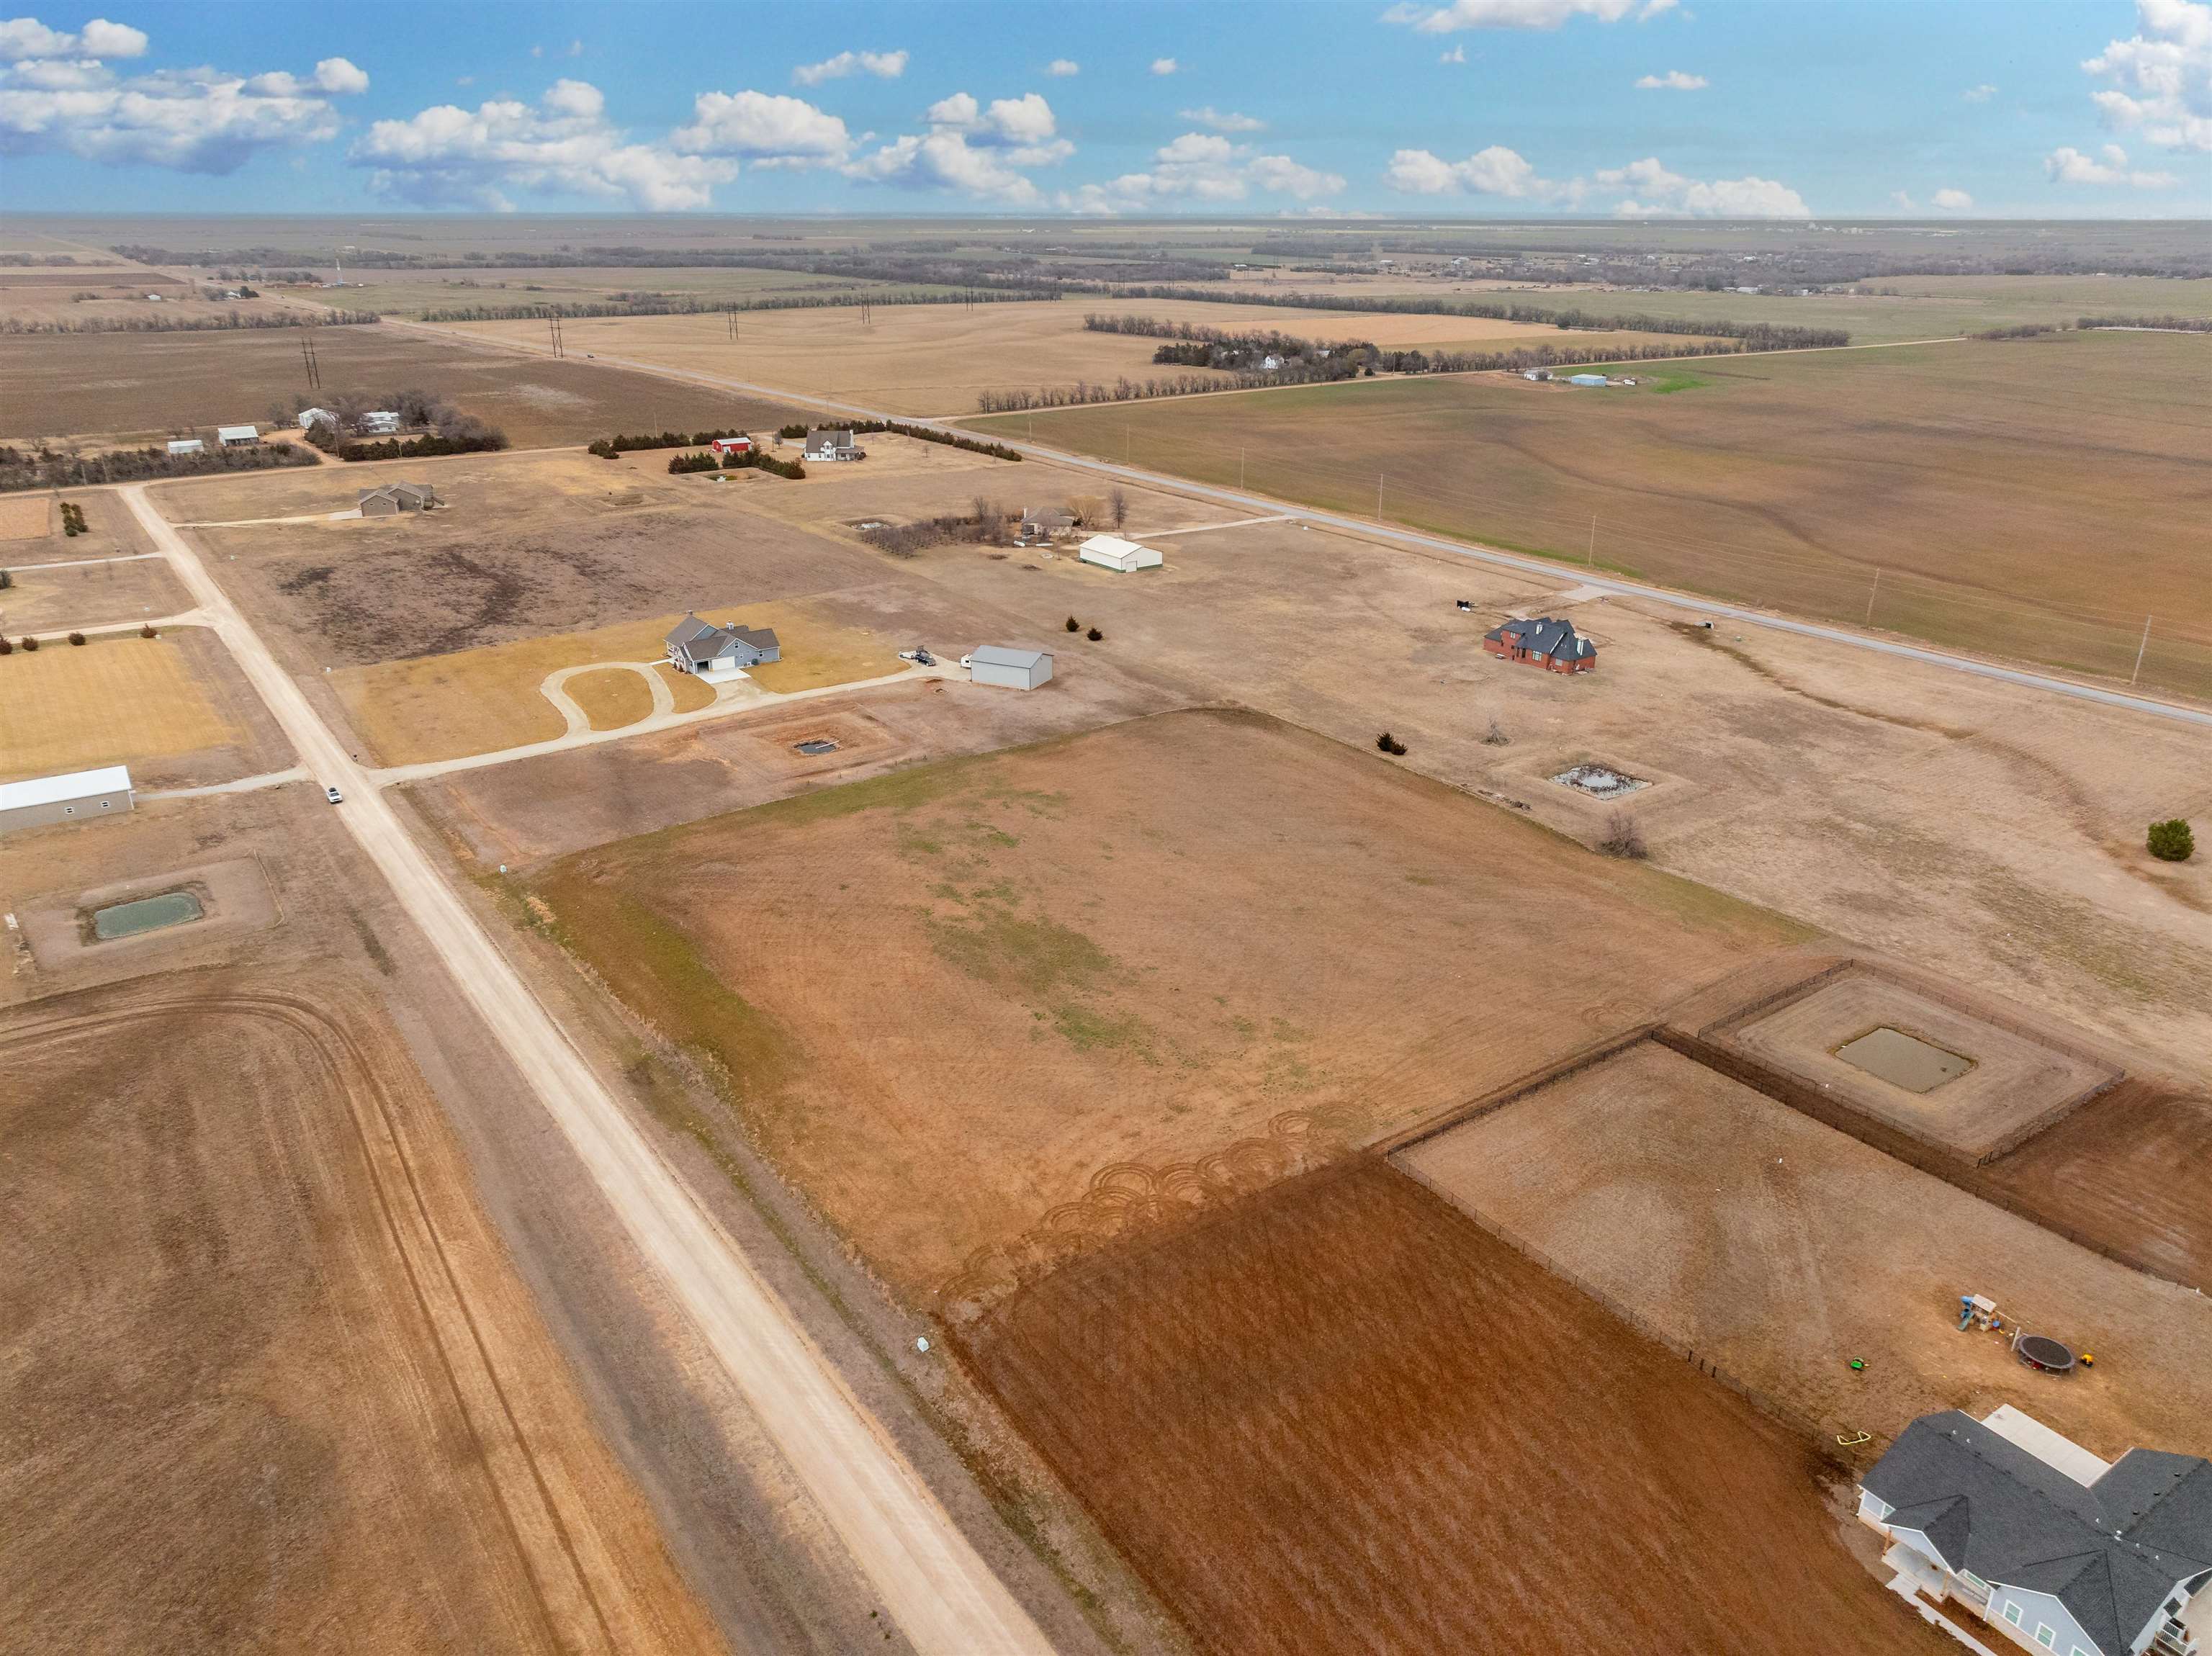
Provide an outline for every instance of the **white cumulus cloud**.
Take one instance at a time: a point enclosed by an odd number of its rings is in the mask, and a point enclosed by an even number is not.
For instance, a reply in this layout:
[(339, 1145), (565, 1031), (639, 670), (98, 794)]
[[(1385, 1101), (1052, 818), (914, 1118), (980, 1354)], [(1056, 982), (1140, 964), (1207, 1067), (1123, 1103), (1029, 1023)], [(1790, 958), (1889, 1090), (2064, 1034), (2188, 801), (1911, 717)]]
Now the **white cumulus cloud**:
[(1055, 77), (1070, 77), (1080, 74), (1080, 65), (1076, 60), (1062, 58), (1054, 59), (1048, 64), (1046, 71), (1048, 75)]
[(1180, 202), (1223, 203), (1245, 201), (1255, 193), (1310, 203), (1342, 191), (1347, 182), (1340, 175), (1306, 167), (1285, 155), (1255, 154), (1251, 148), (1215, 133), (1189, 132), (1156, 151), (1150, 168), (1063, 194), (1060, 204), (1072, 211), (1096, 215), (1155, 209)]
[(2110, 127), (2138, 131), (2155, 148), (2212, 154), (2212, 5), (2187, 0), (2137, 0), (2139, 33), (2126, 39), (2112, 41), (2101, 54), (2083, 62), (2082, 70), (2109, 82), (2093, 95)]
[(1500, 197), (1513, 199), (1550, 199), (1560, 192), (1561, 187), (1538, 176), (1535, 167), (1518, 153), (1504, 146), (1492, 145), (1460, 161), (1449, 161), (1425, 149), (1402, 149), (1395, 153), (1384, 175), (1392, 188), (1404, 193), (1437, 195), (1456, 193)]
[(1687, 91), (1705, 89), (1710, 85), (1706, 77), (1678, 70), (1671, 70), (1664, 75), (1646, 75), (1638, 79), (1634, 84), (1638, 89), (1665, 89)]
[(1465, 64), (1468, 61), (1464, 45), (1455, 45), (1439, 54), (1437, 62), (1442, 64)]
[(1647, 157), (1618, 169), (1599, 170), (1594, 181), (1602, 188), (1629, 192), (1613, 209), (1620, 216), (1636, 218), (1685, 217), (1749, 219), (1809, 219), (1811, 211), (1797, 191), (1781, 183), (1752, 175), (1735, 179), (1698, 180), (1672, 173), (1655, 157)]
[(18, 60), (68, 58), (107, 60), (143, 56), (149, 39), (141, 29), (95, 18), (77, 33), (56, 30), (30, 17), (0, 21), (0, 59)]
[(1632, 15), (1644, 20), (1674, 9), (1678, 0), (1453, 0), (1438, 7), (1401, 3), (1382, 14), (1384, 21), (1411, 27), (1421, 33), (1438, 33), (1479, 28), (1557, 29), (1572, 19), (1585, 16), (1611, 24)]
[(1994, 84), (1982, 83), (1967, 89), (1961, 94), (1964, 101), (1978, 104), (1987, 102), (1996, 94), (1997, 88)]
[(842, 119), (796, 97), (744, 90), (733, 94), (710, 92), (696, 96), (692, 122), (671, 133), (671, 147), (686, 155), (741, 159), (758, 167), (797, 167), (841, 161), (849, 151), (853, 142)]
[(2172, 187), (2179, 181), (2172, 173), (2131, 169), (2126, 151), (2117, 144), (2104, 145), (2100, 158), (2094, 158), (2071, 147), (2061, 147), (2046, 158), (2045, 167), (2048, 177), (2054, 182), (2101, 186), (2121, 185), (2142, 189), (2161, 189)]
[(1970, 193), (1955, 188), (1946, 187), (1938, 189), (1932, 197), (1932, 203), (1938, 209), (1953, 212), (1970, 211), (1973, 205), (1973, 199)]
[(844, 51), (818, 63), (797, 67), (792, 73), (794, 82), (811, 87), (830, 80), (863, 74), (883, 79), (895, 79), (903, 76), (910, 54), (902, 49), (886, 52)]
[(1250, 133), (1265, 130), (1267, 123), (1243, 113), (1219, 111), (1209, 105), (1194, 109), (1186, 109), (1179, 112), (1182, 118), (1217, 132), (1228, 133)]
[(1150, 67), (1150, 72), (1156, 76), (1171, 76), (1177, 72), (1179, 66), (1177, 60), (1170, 56), (1154, 59)]
[(149, 38), (135, 28), (96, 19), (75, 33), (52, 29), (32, 18), (0, 21), (0, 154), (67, 153), (105, 163), (149, 165), (200, 173), (229, 173), (262, 149), (329, 140), (339, 131), (339, 117), (330, 99), (367, 91), (368, 76), (343, 58), (325, 58), (307, 76), (280, 70), (245, 76), (204, 67), (125, 76), (112, 67), (113, 61), (143, 55)]
[(867, 155), (846, 164), (844, 170), (853, 179), (909, 189), (949, 191), (1010, 205), (1032, 204), (1042, 197), (1025, 170), (1054, 164), (1074, 154), (1074, 145), (1058, 135), (1054, 113), (1041, 94), (995, 100), (987, 106), (963, 90), (937, 101), (924, 112), (925, 133), (902, 135)]
[(680, 154), (663, 145), (625, 143), (623, 133), (605, 119), (604, 94), (588, 82), (557, 80), (535, 106), (514, 99), (490, 99), (471, 112), (449, 104), (426, 108), (410, 118), (376, 121), (349, 152), (350, 164), (372, 170), (372, 187), (381, 194), (421, 205), (513, 210), (513, 194), (582, 197), (621, 203), (645, 211), (698, 210), (711, 206), (713, 186), (737, 176), (738, 162), (726, 157)]

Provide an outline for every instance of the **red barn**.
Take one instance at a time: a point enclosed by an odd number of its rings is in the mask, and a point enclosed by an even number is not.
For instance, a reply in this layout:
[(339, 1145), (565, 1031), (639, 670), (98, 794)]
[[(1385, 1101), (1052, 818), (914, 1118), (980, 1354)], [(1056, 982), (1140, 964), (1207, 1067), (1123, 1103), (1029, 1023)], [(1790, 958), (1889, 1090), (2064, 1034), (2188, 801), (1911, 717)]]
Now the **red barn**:
[(729, 437), (713, 440), (711, 446), (713, 452), (720, 458), (750, 452), (754, 445), (749, 436)]
[(1568, 620), (1546, 617), (1510, 620), (1485, 635), (1482, 643), (1486, 652), (1559, 672), (1579, 672), (1595, 670), (1596, 648), (1589, 639), (1577, 634)]

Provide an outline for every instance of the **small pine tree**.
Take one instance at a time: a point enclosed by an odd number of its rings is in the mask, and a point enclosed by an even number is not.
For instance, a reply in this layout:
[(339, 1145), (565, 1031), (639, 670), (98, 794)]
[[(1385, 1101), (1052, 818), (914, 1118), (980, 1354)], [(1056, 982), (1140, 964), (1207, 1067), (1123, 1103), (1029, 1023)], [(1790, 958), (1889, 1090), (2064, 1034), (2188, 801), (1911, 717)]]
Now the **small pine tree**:
[(1103, 632), (1095, 626), (1089, 628), (1085, 635), (1090, 641), (1101, 641), (1103, 637)]
[(1066, 630), (1070, 633), (1076, 633), (1081, 630), (1080, 624), (1077, 619), (1072, 616), (1066, 620)]
[(1395, 756), (1406, 755), (1407, 749), (1406, 745), (1396, 738), (1390, 731), (1385, 731), (1377, 737), (1376, 746), (1381, 752)]
[(155, 639), (158, 635), (157, 630), (150, 621), (144, 623), (142, 628), (141, 637), (147, 639)]
[(21, 647), (27, 652), (35, 652), (39, 646), (35, 636), (25, 635), (21, 641)]
[(2193, 854), (2194, 846), (2191, 826), (2186, 820), (2177, 818), (2150, 823), (2147, 834), (2147, 849), (2153, 857), (2163, 861), (2179, 862), (2189, 860)]
[(68, 635), (68, 642), (74, 646), (83, 646), (87, 641), (84, 634), (78, 631), (71, 631)]
[(13, 654), (15, 646), (11, 642), (3, 637), (0, 637), (0, 656)]

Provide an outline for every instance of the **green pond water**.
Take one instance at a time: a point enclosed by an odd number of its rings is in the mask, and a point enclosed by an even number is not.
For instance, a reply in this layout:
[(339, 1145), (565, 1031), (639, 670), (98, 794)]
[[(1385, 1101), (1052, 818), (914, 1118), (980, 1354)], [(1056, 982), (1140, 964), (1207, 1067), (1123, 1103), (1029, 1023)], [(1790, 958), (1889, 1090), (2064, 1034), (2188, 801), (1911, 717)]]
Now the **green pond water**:
[(204, 911), (198, 899), (190, 892), (174, 891), (100, 909), (94, 914), (94, 933), (99, 941), (113, 940), (202, 919)]

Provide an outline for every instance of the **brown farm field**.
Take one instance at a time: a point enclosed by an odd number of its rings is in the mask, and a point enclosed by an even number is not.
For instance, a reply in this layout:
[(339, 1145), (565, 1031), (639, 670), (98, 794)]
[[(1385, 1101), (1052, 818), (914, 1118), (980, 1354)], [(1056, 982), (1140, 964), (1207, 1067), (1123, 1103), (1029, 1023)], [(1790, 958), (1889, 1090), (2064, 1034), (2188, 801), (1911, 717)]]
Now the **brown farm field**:
[[(704, 1064), (746, 1127), (888, 1281), (918, 1301), (983, 1299), (1034, 1263), (1147, 1216), (1335, 1151), (1346, 1139), (1418, 1118), (1644, 1016), (1692, 986), (1806, 933), (1774, 916), (1637, 865), (1621, 864), (1364, 754), (1253, 713), (1191, 710), (977, 759), (945, 761), (590, 850), (538, 868), (528, 883), (568, 943), (644, 1022)], [(1495, 950), (1496, 917), (1503, 907), (1546, 912), (1561, 934), (1604, 940), (1571, 950)]]
[[(741, 315), (735, 340), (720, 315), (575, 319), (562, 325), (568, 349), (723, 374), (905, 415), (940, 416), (974, 409), (978, 393), (1193, 373), (1228, 382), (1230, 375), (1152, 365), (1156, 338), (1086, 331), (1086, 312), (1153, 316), (1242, 332), (1270, 331), (1329, 341), (1364, 339), (1385, 346), (1444, 344), (1461, 349), (1509, 349), (1521, 343), (1628, 344), (1642, 336), (1566, 336), (1550, 327), (1481, 318), (1380, 315), (1174, 300), (1099, 298), (1050, 302), (881, 307), (864, 326), (857, 309), (796, 310)], [(467, 325), (465, 332), (536, 345), (544, 334), (542, 324), (503, 322)]]
[(1684, 1651), (1747, 1656), (1794, 1650), (1937, 1656), (1947, 1643), (1894, 1600), (1844, 1545), (1820, 1489), (1821, 1465), (1794, 1435), (1490, 1235), (1389, 1164), (1361, 1157), (1285, 1183), (1173, 1232), (1117, 1245), (1026, 1286), (958, 1338), (964, 1359), (1206, 1651), (1246, 1656), (1408, 1656), (1480, 1649), (1589, 1656)]
[[(2212, 1451), (2212, 1307), (2196, 1292), (2120, 1265), (1911, 1167), (1656, 1042), (1644, 1041), (1410, 1147), (1395, 1158), (1440, 1193), (1679, 1349), (1691, 1349), (1829, 1434), (1869, 1431), (1887, 1441), (1917, 1416), (1952, 1407), (1979, 1415), (2009, 1402), (2110, 1459), (2136, 1444), (2197, 1454)], [(2096, 1354), (2096, 1368), (2063, 1383), (2022, 1368), (2000, 1337), (1957, 1332), (1959, 1297), (1984, 1293), (2014, 1322)]]
[[(125, 435), (143, 440), (222, 422), (270, 420), (272, 403), (313, 392), (304, 379), (299, 329), (142, 335), (21, 335), (0, 337), (0, 438)], [(536, 361), (504, 351), (484, 351), (398, 325), (325, 326), (314, 333), (324, 392), (369, 395), (418, 386), (441, 394), (502, 430), (518, 448), (577, 444), (619, 431), (737, 427), (770, 429), (791, 417), (788, 410), (759, 399), (579, 361)]]
[[(1379, 477), (1388, 519), (1580, 564), (1592, 554), (1598, 567), (1722, 597), (1853, 623), (1873, 625), (1931, 640), (2126, 680), (2150, 616), (2143, 685), (2212, 696), (2212, 554), (2193, 529), (2212, 507), (2212, 337), (2099, 332), (2031, 340), (1717, 359), (1640, 367), (1638, 388), (1588, 391), (1493, 374), (1374, 382), (1036, 415), (1037, 440), (1213, 483), (1251, 488), (1364, 517), (1374, 513)], [(994, 436), (1030, 432), (1025, 416), (970, 421)]]
[(245, 971), (177, 974), (43, 1001), (0, 1017), (0, 1058), (11, 1078), (0, 1119), (9, 1146), (0, 1191), (11, 1220), (0, 1243), (0, 1363), (10, 1403), (0, 1428), (0, 1498), (10, 1516), (0, 1561), (0, 1611), (22, 1647), (118, 1653), (279, 1650), (710, 1651), (720, 1647), (659, 1544), (649, 1513), (594, 1437), (522, 1287), (477, 1210), (434, 1102), (370, 998), (343, 986), (325, 962), (315, 992)]

